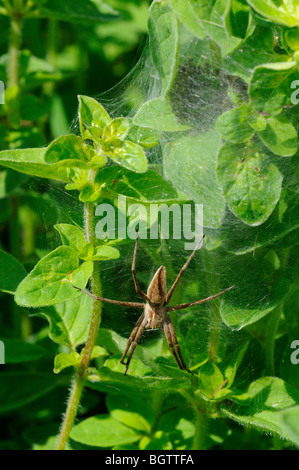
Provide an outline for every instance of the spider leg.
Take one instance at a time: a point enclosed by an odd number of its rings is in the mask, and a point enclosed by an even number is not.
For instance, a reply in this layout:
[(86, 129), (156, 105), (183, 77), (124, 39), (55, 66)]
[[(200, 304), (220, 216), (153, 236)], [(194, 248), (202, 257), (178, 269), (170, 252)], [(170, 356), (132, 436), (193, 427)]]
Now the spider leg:
[[(138, 320), (129, 338), (124, 352), (121, 359), (120, 358), (120, 363), (126, 365), (125, 376), (127, 372), (129, 367), (130, 362), (136, 347), (142, 335), (144, 330), (147, 323), (147, 319), (145, 317), (143, 313)], [(129, 355), (126, 362), (125, 363), (125, 358), (130, 348), (130, 350)]]
[(187, 367), (183, 358), (178, 342), (173, 325), (171, 321), (169, 316), (167, 316), (165, 320), (163, 325), (164, 331), (168, 345), (176, 361), (179, 368), (183, 370), (185, 370), (191, 373), (192, 373)]
[(138, 231), (136, 228), (136, 237), (134, 251), (131, 269), (133, 279), (135, 287), (136, 292), (138, 296), (149, 302), (149, 298), (148, 297), (141, 289), (138, 283), (138, 280), (137, 280), (135, 268), (136, 264), (136, 260), (138, 244), (139, 240), (138, 235)]
[(169, 311), (174, 311), (183, 309), (196, 305), (213, 300), (215, 298), (223, 294), (236, 287), (237, 286), (232, 286), (218, 293), (203, 299), (197, 301), (181, 304), (170, 307), (166, 307), (166, 310)]
[(177, 285), (181, 277), (188, 266), (190, 262), (194, 256), (199, 246), (202, 242), (205, 236), (204, 234), (203, 236), (191, 254), (188, 259), (179, 272), (179, 273), (173, 284), (167, 294), (166, 299), (166, 304), (168, 304)]
[(117, 305), (126, 307), (139, 308), (144, 308), (145, 304), (142, 303), (132, 302), (121, 301), (108, 299), (103, 297), (97, 296), (93, 294), (86, 290), (85, 290), (73, 285), (74, 288), (80, 291), (85, 294), (86, 294), (95, 299), (101, 301)]

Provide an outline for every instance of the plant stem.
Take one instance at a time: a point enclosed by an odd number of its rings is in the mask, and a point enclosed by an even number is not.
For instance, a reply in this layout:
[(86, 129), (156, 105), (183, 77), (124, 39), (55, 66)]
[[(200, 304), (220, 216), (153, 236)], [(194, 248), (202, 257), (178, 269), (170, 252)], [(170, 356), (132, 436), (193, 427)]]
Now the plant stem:
[[(64, 450), (74, 423), (77, 413), (84, 387), (86, 371), (90, 364), (91, 356), (96, 340), (97, 333), (101, 319), (101, 311), (102, 303), (93, 299), (92, 315), (87, 340), (83, 350), (81, 363), (75, 374), (67, 407), (57, 444), (56, 450)], [(87, 243), (94, 243), (94, 205), (91, 203), (85, 203), (84, 208), (85, 237)], [(96, 295), (101, 295), (101, 287), (99, 271), (94, 270), (94, 271), (91, 277), (91, 284), (92, 292)], [(91, 172), (91, 177), (93, 177), (93, 172)]]
[(205, 450), (206, 448), (207, 423), (207, 418), (208, 420), (207, 414), (202, 411), (198, 406), (197, 408), (195, 408), (196, 415), (195, 426), (195, 431), (193, 439), (192, 448), (192, 450)]
[(56, 450), (65, 450), (66, 445), (71, 431), (76, 417), (82, 394), (84, 386), (84, 376), (77, 373), (74, 379), (71, 389), (70, 395), (68, 401), (67, 407), (63, 422), (61, 428), (56, 448)]
[(206, 450), (206, 439), (208, 432), (208, 423), (209, 417), (208, 412), (207, 405), (200, 395), (196, 393), (195, 396), (188, 391), (179, 391), (187, 400), (191, 405), (194, 410), (195, 414), (195, 430), (193, 438), (192, 446), (192, 450)]
[(8, 86), (19, 86), (19, 58), (20, 50), (22, 39), (22, 15), (17, 11), (13, 11), (11, 18), (11, 24), (10, 39), (8, 55), (9, 57), (7, 73), (8, 79)]

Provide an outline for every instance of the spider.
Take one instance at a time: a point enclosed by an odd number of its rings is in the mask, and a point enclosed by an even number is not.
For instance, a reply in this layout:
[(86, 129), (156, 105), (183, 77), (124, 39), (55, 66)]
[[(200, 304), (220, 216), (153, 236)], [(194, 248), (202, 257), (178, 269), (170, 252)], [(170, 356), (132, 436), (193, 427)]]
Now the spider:
[[(137, 230), (133, 257), (131, 271), (137, 295), (143, 299), (146, 303), (131, 302), (108, 299), (103, 297), (97, 296), (86, 290), (73, 286), (75, 288), (97, 300), (125, 307), (144, 309), (131, 333), (124, 352), (120, 360), (121, 364), (126, 365), (125, 374), (126, 375), (135, 349), (145, 329), (154, 329), (160, 326), (164, 331), (169, 348), (179, 368), (188, 372), (192, 373), (187, 367), (182, 355), (171, 319), (167, 312), (180, 310), (209, 301), (227, 292), (236, 286), (232, 286), (218, 293), (203, 299), (195, 301), (167, 307), (181, 277), (191, 261), (204, 238), (204, 235), (179, 272), (169, 291), (167, 291), (166, 278), (166, 270), (165, 266), (160, 266), (153, 277), (150, 283), (146, 295), (141, 289), (138, 283), (135, 269), (138, 244), (139, 239)], [(127, 360), (125, 361), (128, 352), (129, 352)]]

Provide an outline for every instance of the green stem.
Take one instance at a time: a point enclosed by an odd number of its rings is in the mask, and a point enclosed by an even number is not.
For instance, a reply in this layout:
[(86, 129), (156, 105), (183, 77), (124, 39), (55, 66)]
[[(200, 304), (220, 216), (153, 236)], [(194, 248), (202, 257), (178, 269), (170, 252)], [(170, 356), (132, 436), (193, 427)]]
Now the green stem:
[[(46, 59), (49, 64), (54, 68), (56, 67), (56, 58), (57, 52), (56, 54), (57, 44), (57, 21), (54, 19), (49, 19), (47, 27), (48, 27), (47, 34), (47, 48)], [(55, 88), (54, 81), (45, 83), (43, 88), (44, 94), (48, 96), (52, 96)]]
[(84, 386), (84, 376), (77, 373), (74, 379), (69, 398), (66, 411), (60, 432), (56, 448), (56, 450), (65, 450), (66, 445), (71, 431), (76, 417), (82, 394)]
[(23, 24), (22, 15), (17, 11), (13, 11), (11, 18), (11, 24), (10, 39), (8, 55), (9, 57), (7, 74), (8, 78), (8, 86), (19, 86), (19, 61), (20, 49), (22, 41), (22, 22)]
[(204, 413), (198, 406), (195, 410), (196, 415), (195, 424), (195, 431), (193, 439), (192, 448), (192, 450), (205, 450), (206, 448), (207, 425), (208, 418), (206, 413)]
[[(91, 356), (96, 340), (97, 332), (100, 324), (101, 318), (102, 303), (95, 300), (93, 302), (92, 315), (87, 340), (83, 349), (81, 363), (75, 375), (66, 411), (57, 444), (56, 450), (64, 450), (66, 445), (76, 417), (82, 394), (84, 389), (84, 385), (87, 368), (89, 367)], [(84, 208), (85, 237), (87, 243), (94, 243), (94, 205), (91, 203), (85, 203)], [(101, 295), (101, 285), (99, 271), (94, 269), (91, 279), (91, 284), (92, 292), (96, 295)], [(90, 172), (90, 178), (94, 178), (94, 173)]]
[(282, 312), (282, 304), (277, 307), (269, 314), (269, 318), (267, 331), (268, 331), (265, 341), (264, 345), (265, 349), (265, 375), (275, 376), (275, 349), (276, 335), (281, 316)]
[(208, 425), (209, 417), (207, 405), (203, 398), (198, 393), (194, 396), (189, 392), (184, 390), (180, 392), (186, 399), (191, 405), (194, 410), (195, 416), (195, 430), (193, 438), (192, 446), (192, 450), (206, 450), (206, 438), (208, 434)]

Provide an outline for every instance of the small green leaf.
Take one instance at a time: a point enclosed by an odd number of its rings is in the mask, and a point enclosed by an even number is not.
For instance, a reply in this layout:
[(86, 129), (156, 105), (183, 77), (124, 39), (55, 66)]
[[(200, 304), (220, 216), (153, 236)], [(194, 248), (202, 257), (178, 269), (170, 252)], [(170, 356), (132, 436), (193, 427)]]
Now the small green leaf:
[(55, 356), (54, 363), (54, 373), (57, 374), (59, 373), (66, 368), (71, 367), (75, 367), (79, 365), (81, 360), (81, 358), (80, 354), (74, 351), (70, 353), (61, 353)]
[(91, 259), (95, 261), (106, 260), (117, 259), (120, 257), (120, 253), (117, 249), (110, 246), (98, 246), (100, 247), (96, 247), (94, 254), (93, 254)]
[(294, 155), (297, 151), (298, 145), (298, 137), (297, 132), (295, 128), (291, 122), (282, 113), (278, 116), (273, 116), (266, 118), (266, 126), (265, 130), (258, 132), (260, 138), (266, 147), (276, 155), (285, 156), (290, 156)]
[(251, 77), (249, 89), (249, 93), (253, 107), (259, 111), (271, 114), (279, 114), (285, 105), (292, 105), (291, 99), (292, 95), (291, 83), (297, 79), (298, 79), (298, 69), (296, 63), (292, 61), (288, 62), (281, 62), (261, 65), (255, 68)]
[(206, 34), (204, 29), (199, 18), (196, 14), (190, 1), (188, 0), (184, 2), (180, 0), (171, 0), (171, 4), (180, 21), (192, 32), (201, 39), (205, 39), (204, 38)]
[(63, 244), (69, 246), (73, 248), (77, 251), (79, 252), (82, 250), (86, 243), (85, 237), (82, 229), (76, 226), (69, 224), (56, 224), (54, 227), (59, 233)]
[(260, 14), (264, 16), (272, 21), (276, 23), (285, 25), (290, 27), (299, 26), (299, 11), (298, 4), (297, 0), (279, 0), (281, 1), (273, 0), (248, 0), (249, 5), (253, 8)]
[(282, 181), (282, 177), (277, 167), (271, 163), (265, 154), (263, 154), (257, 145), (246, 146), (239, 144), (230, 144), (226, 143), (220, 148), (218, 157), (217, 176), (220, 183), (223, 189), (223, 193), (231, 211), (244, 222), (249, 225), (260, 225), (266, 221), (273, 211), (280, 197)]
[(230, 35), (235, 37), (245, 39), (248, 33), (250, 25), (250, 8), (245, 0), (231, 0), (224, 16), (226, 28)]
[(200, 389), (203, 394), (211, 398), (214, 396), (217, 391), (223, 384), (225, 380), (220, 370), (217, 365), (210, 362), (207, 362), (201, 366), (200, 370), (199, 379)]
[(218, 119), (216, 125), (217, 130), (222, 136), (226, 140), (230, 142), (236, 143), (240, 143), (249, 140), (254, 136), (255, 132), (250, 125), (247, 106), (244, 102), (242, 105), (227, 112), (221, 115)]
[(21, 263), (10, 254), (0, 250), (0, 290), (8, 293), (13, 294), (17, 288), (20, 282), (26, 277), (27, 273), (25, 269)]
[(105, 126), (112, 120), (106, 111), (100, 103), (94, 99), (83, 95), (78, 95), (79, 103), (79, 116), (80, 128), (81, 134), (84, 139), (89, 139), (92, 137), (88, 129), (90, 127), (97, 127), (102, 133)]
[(79, 287), (84, 288), (93, 271), (93, 263), (88, 261), (79, 266), (79, 259), (75, 250), (69, 246), (62, 246), (47, 255), (39, 261), (31, 272), (21, 283), (16, 291), (15, 300), (18, 305), (29, 307), (39, 307), (61, 303), (81, 295), (71, 286), (75, 285)]
[(151, 429), (151, 424), (154, 420), (154, 414), (150, 404), (146, 398), (142, 399), (137, 397), (123, 396), (109, 394), (106, 400), (106, 405), (110, 413), (113, 418), (129, 427), (141, 432), (150, 433)]
[(98, 358), (101, 357), (105, 357), (109, 356), (108, 352), (102, 347), (97, 345), (95, 345), (92, 351), (91, 358), (92, 359)]
[(221, 53), (223, 57), (229, 54), (237, 48), (241, 41), (241, 39), (230, 35), (228, 30), (225, 27), (225, 17), (227, 13), (229, 5), (227, 1), (221, 0), (214, 0), (211, 4), (210, 0), (189, 0), (189, 2), (193, 8), (208, 36), (216, 41), (221, 46)]
[(227, 387), (230, 387), (233, 383), (238, 369), (240, 365), (247, 350), (249, 344), (249, 340), (239, 349), (237, 349), (227, 357), (221, 362), (221, 370), (223, 370), (224, 376), (224, 377), (227, 381)]
[(141, 436), (132, 429), (124, 425), (109, 415), (98, 415), (85, 419), (74, 427), (71, 433), (71, 439), (86, 445), (104, 448), (127, 444), (138, 441)]
[(85, 294), (79, 294), (79, 296), (60, 304), (43, 309), (37, 314), (47, 319), (50, 325), (49, 332), (50, 338), (56, 343), (65, 345), (71, 349), (85, 342), (88, 334), (89, 327), (92, 311), (92, 307), (93, 301), (91, 297)]
[(116, 118), (106, 125), (103, 132), (103, 137), (102, 135), (103, 140), (113, 144), (116, 145), (122, 141), (126, 138), (129, 131), (130, 126), (129, 121), (128, 119), (120, 117), (121, 118)]
[(168, 0), (164, 0), (163, 2), (153, 2), (150, 8), (149, 13), (148, 27), (149, 29), (149, 46), (154, 65), (162, 80), (163, 87), (162, 94), (164, 95), (170, 87), (176, 67), (177, 61), (178, 42), (179, 38), (178, 25), (177, 19), (170, 5)]
[(158, 144), (159, 142), (159, 138), (156, 132), (148, 128), (141, 127), (133, 124), (130, 125), (130, 130), (128, 136), (128, 140), (129, 140), (143, 147), (144, 148), (151, 148)]
[(147, 160), (146, 156), (142, 147), (135, 143), (129, 141), (125, 141), (121, 147), (116, 147), (113, 152), (107, 154), (110, 158), (121, 166), (137, 173), (143, 173), (147, 171), (148, 167)]
[(174, 132), (186, 130), (190, 128), (190, 126), (180, 122), (178, 118), (174, 114), (172, 107), (168, 99), (164, 98), (157, 98), (149, 101), (143, 104), (133, 119), (133, 123), (141, 127), (150, 128), (159, 131), (170, 132)]
[(96, 151), (89, 145), (87, 145), (81, 137), (71, 134), (59, 137), (55, 140), (49, 145), (45, 154), (44, 158), (46, 162), (51, 164), (56, 163), (63, 160), (74, 160), (89, 161), (96, 155)]
[[(174, 187), (155, 171), (149, 169), (147, 172), (140, 174), (115, 166), (113, 167), (107, 167), (99, 171), (95, 179), (96, 189), (100, 193), (102, 189), (104, 196), (114, 200), (118, 195), (122, 195), (126, 197), (128, 201), (145, 203), (156, 202), (167, 203), (179, 201), (185, 201), (188, 199), (179, 197)], [(151, 190), (154, 186), (155, 191)]]

